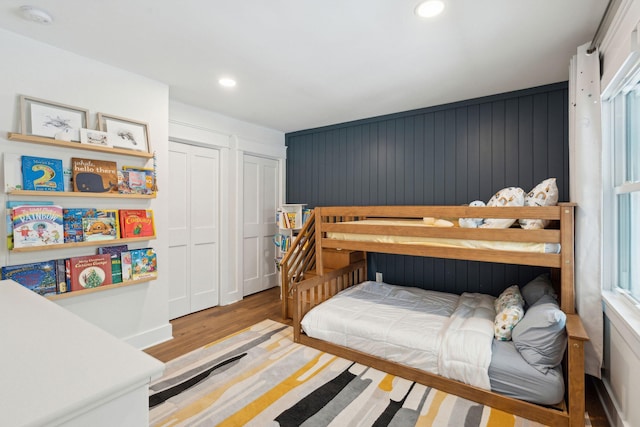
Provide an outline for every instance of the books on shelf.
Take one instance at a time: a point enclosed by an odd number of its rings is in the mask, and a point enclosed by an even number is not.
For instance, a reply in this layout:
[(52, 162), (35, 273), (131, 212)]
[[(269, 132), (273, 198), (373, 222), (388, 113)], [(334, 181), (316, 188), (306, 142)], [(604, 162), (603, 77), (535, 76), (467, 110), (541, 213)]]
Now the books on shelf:
[(64, 234), (64, 239), (65, 243), (88, 241), (112, 240), (120, 237), (119, 229), (118, 210), (112, 209), (78, 208), (63, 208)]
[(135, 210), (129, 209), (119, 209), (120, 229), (121, 237), (124, 238), (151, 237), (155, 237), (155, 229), (153, 213), (152, 209), (139, 209)]
[(50, 245), (63, 243), (64, 229), (63, 222), (62, 207), (55, 205), (24, 205), (12, 207), (13, 244), (15, 248)]
[(89, 192), (102, 193), (106, 192), (113, 193), (118, 193), (118, 179), (117, 166), (116, 162), (90, 159), (76, 158), (72, 158), (71, 163), (73, 190), (80, 192)]
[(72, 292), (80, 290), (94, 288), (105, 285), (112, 284), (112, 269), (111, 254), (102, 254), (74, 257), (70, 257), (68, 266), (70, 281), (70, 288)]
[(128, 245), (115, 245), (117, 246), (98, 247), (98, 254), (109, 254), (111, 258), (112, 274), (112, 283), (121, 283), (123, 280), (122, 267), (122, 263), (121, 254), (128, 251)]
[(53, 295), (57, 293), (57, 286), (56, 265), (55, 261), (47, 261), (43, 262), (37, 262), (11, 266), (6, 266), (2, 267), (2, 279), (10, 279), (43, 296), (49, 295)]
[(119, 229), (118, 212), (117, 210), (93, 210), (93, 215), (88, 215), (82, 218), (83, 238), (84, 241), (90, 241), (113, 240), (120, 237)]
[(64, 177), (62, 160), (40, 157), (26, 156), (22, 156), (22, 166), (23, 190), (42, 191), (64, 191)]
[(100, 287), (107, 285), (146, 279), (155, 279), (157, 275), (157, 257), (154, 248), (145, 248), (128, 250), (128, 245), (100, 246), (97, 255), (77, 256), (75, 257), (1, 267), (1, 279), (11, 279), (41, 295), (46, 296)]

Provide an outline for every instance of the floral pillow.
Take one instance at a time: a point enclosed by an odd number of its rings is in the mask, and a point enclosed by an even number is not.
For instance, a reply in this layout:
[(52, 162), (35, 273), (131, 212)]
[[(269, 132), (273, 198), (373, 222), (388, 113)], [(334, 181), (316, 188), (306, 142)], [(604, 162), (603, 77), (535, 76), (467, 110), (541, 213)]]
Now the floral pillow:
[(504, 291), (494, 302), (494, 306), (496, 314), (494, 321), (494, 335), (496, 339), (503, 341), (509, 341), (512, 337), (512, 330), (524, 316), (524, 301), (517, 285), (512, 285)]
[[(525, 196), (524, 205), (527, 206), (553, 206), (557, 204), (558, 200), (558, 189), (556, 183), (556, 178), (548, 178), (537, 185)], [(549, 220), (535, 219), (520, 219), (519, 222), (520, 226), (525, 229), (541, 229), (547, 227), (549, 224)]]
[[(525, 193), (520, 187), (508, 187), (499, 191), (491, 198), (487, 204), (488, 207), (511, 206), (524, 206)], [(482, 225), (479, 226), (482, 228), (508, 228), (515, 223), (516, 219), (503, 219), (487, 218)]]

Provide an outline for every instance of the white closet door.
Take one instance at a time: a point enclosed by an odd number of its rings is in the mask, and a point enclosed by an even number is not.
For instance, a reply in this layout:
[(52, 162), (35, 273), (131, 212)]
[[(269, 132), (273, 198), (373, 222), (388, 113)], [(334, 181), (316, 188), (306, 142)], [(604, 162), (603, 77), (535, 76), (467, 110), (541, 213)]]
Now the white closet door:
[(169, 260), (170, 264), (169, 307), (170, 318), (174, 318), (217, 305), (219, 301), (219, 185), (220, 163), (218, 150), (171, 142), (169, 148), (170, 180), (169, 194), (171, 202), (169, 213)]
[(276, 160), (247, 155), (245, 155), (243, 165), (243, 296), (248, 295), (274, 287), (278, 285), (277, 280), (275, 262), (275, 247), (273, 243), (273, 237), (276, 231), (275, 214), (278, 202), (278, 164)]

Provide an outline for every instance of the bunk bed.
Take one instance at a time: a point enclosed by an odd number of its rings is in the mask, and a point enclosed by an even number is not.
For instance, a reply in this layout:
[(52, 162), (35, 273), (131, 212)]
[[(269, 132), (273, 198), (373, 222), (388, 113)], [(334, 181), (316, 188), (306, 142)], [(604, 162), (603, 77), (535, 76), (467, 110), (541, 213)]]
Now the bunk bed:
[[(417, 382), (474, 401), (548, 425), (576, 426), (584, 424), (584, 343), (589, 340), (574, 306), (574, 203), (561, 203), (555, 206), (533, 207), (408, 206), (373, 206), (319, 207), (314, 210), (313, 223), (307, 224), (308, 235), (300, 237), (313, 256), (297, 254), (306, 264), (315, 268), (309, 275), (291, 274), (283, 279), (284, 295), (291, 294), (293, 324), (295, 341)], [(487, 389), (448, 378), (414, 367), (307, 335), (302, 325), (303, 319), (312, 309), (341, 292), (352, 290), (367, 279), (367, 252), (372, 252), (546, 267), (550, 269), (560, 308), (566, 315), (567, 348), (564, 353), (563, 369), (565, 396), (561, 403), (551, 406), (537, 404), (507, 396)], [(514, 227), (504, 229), (464, 228), (456, 226), (459, 218), (538, 218), (552, 223), (548, 228), (530, 230)], [(324, 264), (335, 251), (366, 256), (347, 257), (348, 264), (328, 268)], [(442, 222), (456, 225), (448, 227), (433, 226)], [(282, 308), (286, 313), (286, 297)]]

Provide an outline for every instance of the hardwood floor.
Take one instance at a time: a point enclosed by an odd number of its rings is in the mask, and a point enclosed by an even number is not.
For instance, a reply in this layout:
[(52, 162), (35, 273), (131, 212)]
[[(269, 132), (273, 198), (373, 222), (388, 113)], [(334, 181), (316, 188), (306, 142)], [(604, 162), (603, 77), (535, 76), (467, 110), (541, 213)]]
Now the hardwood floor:
[(277, 287), (250, 296), (236, 303), (225, 306), (216, 307), (191, 314), (171, 321), (174, 339), (145, 350), (148, 354), (164, 362), (168, 361), (261, 321), (265, 319), (269, 319), (291, 325), (291, 319), (283, 319), (281, 315), (281, 304), (279, 287)]
[[(281, 305), (279, 288), (272, 289), (252, 295), (239, 302), (230, 305), (208, 309), (186, 316), (171, 321), (174, 339), (145, 350), (149, 354), (162, 361), (166, 362), (219, 339), (266, 319), (272, 320), (291, 325), (291, 320), (281, 318)], [(602, 407), (595, 393), (595, 388), (592, 381), (598, 381), (588, 376), (587, 384), (586, 409), (590, 416), (591, 426), (596, 427), (605, 427), (609, 426)]]

